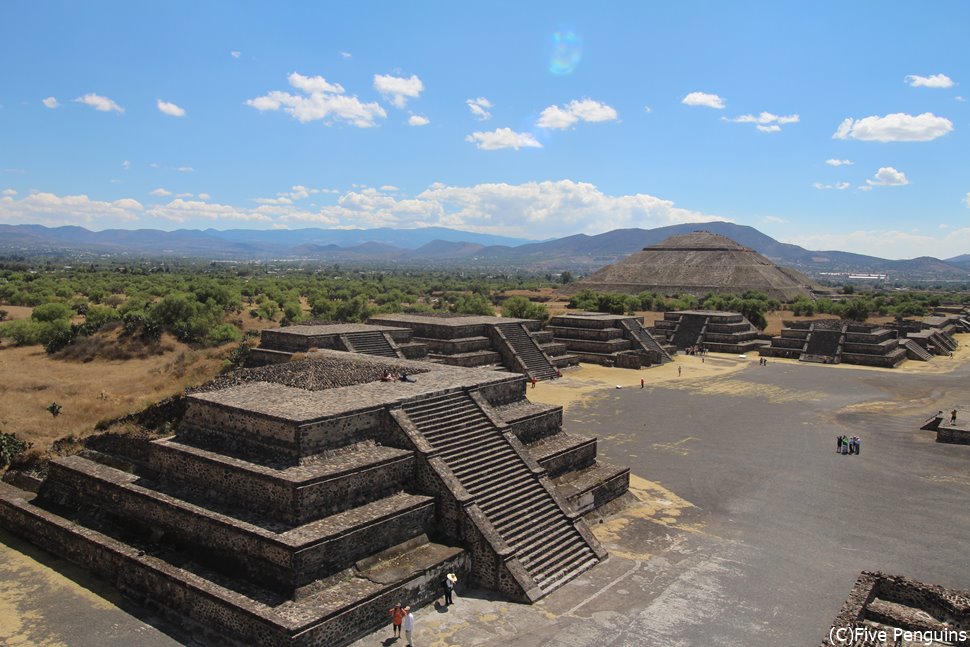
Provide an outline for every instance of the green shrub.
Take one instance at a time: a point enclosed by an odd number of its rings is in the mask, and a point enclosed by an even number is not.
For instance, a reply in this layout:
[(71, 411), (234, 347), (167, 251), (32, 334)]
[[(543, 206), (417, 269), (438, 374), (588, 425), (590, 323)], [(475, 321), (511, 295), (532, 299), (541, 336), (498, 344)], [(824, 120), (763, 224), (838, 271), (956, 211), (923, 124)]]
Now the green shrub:
[(0, 467), (8, 465), (20, 455), (30, 448), (31, 443), (17, 438), (15, 434), (11, 433), (0, 433)]
[(243, 340), (243, 334), (241, 330), (232, 324), (225, 323), (216, 326), (210, 330), (207, 340), (210, 345), (217, 346), (232, 342), (237, 342)]
[(502, 312), (504, 316), (513, 318), (530, 319), (536, 319), (544, 323), (549, 319), (550, 315), (547, 307), (543, 304), (532, 302), (524, 296), (514, 296), (505, 300), (502, 304)]
[(52, 302), (36, 306), (32, 312), (31, 317), (34, 321), (43, 322), (49, 322), (61, 320), (69, 320), (75, 314), (73, 309), (67, 303)]

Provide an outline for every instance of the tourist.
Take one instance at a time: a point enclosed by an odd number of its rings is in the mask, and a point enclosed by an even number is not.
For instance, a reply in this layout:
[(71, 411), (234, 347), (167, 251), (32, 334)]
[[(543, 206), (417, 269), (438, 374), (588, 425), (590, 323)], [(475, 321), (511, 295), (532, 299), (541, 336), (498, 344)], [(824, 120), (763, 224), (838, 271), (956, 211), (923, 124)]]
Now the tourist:
[(837, 435), (837, 454), (841, 453), (843, 442), (843, 437), (840, 433), (840, 435)]
[(407, 612), (401, 605), (399, 601), (394, 607), (390, 609), (389, 613), (392, 619), (393, 637), (398, 638), (400, 637), (403, 620), (407, 614)]
[(680, 366), (678, 366), (678, 377), (680, 377), (682, 372), (682, 367)]
[(408, 382), (412, 383), (416, 381), (405, 373), (402, 373), (399, 379), (402, 382)]
[(861, 438), (859, 437), (855, 437), (855, 452), (857, 456), (861, 453)]
[(381, 376), (380, 381), (383, 382), (387, 382), (392, 381), (392, 377), (389, 371), (385, 370), (384, 370)]
[(643, 389), (645, 384), (644, 378), (641, 378), (640, 381), (640, 388)]
[(453, 604), (452, 596), (453, 590), (457, 581), (457, 576), (453, 573), (448, 573), (445, 577), (443, 582), (444, 590), (445, 606)]
[(844, 455), (848, 454), (849, 444), (849, 439), (847, 435), (843, 435), (842, 440), (842, 446), (841, 453)]
[(413, 647), (412, 639), (414, 626), (414, 618), (409, 606), (402, 609), (405, 613), (403, 620), (403, 626), (408, 647)]
[(955, 408), (951, 411), (950, 418), (950, 425), (954, 425), (956, 424), (957, 416), (957, 409)]

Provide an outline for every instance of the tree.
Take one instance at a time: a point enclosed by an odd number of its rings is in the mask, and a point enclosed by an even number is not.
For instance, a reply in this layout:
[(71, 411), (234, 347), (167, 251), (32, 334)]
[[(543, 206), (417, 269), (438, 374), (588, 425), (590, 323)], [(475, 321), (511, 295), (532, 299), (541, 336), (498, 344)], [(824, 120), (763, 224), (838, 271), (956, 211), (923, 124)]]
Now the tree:
[(479, 293), (459, 294), (452, 307), (452, 311), (456, 313), (474, 315), (494, 316), (495, 312), (491, 302), (488, 298)]
[(502, 304), (502, 314), (507, 317), (525, 319), (536, 319), (543, 323), (549, 319), (550, 315), (547, 307), (543, 304), (537, 303), (533, 303), (524, 296), (514, 296), (505, 300)]

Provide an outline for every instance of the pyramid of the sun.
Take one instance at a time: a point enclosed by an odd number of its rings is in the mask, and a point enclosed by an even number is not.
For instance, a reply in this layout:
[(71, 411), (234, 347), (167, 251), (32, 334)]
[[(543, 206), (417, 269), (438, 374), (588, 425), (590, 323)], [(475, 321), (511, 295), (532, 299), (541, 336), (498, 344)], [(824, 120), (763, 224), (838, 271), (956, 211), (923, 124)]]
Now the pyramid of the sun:
[(814, 285), (810, 278), (794, 270), (780, 267), (762, 255), (724, 236), (704, 231), (696, 231), (689, 234), (673, 236), (658, 244), (634, 253), (617, 263), (603, 268), (586, 278), (568, 286), (570, 294), (586, 289), (602, 292), (614, 292), (632, 294), (650, 291), (666, 295), (689, 294), (700, 297), (710, 293), (741, 293), (751, 291), (767, 293), (769, 297), (790, 301), (799, 296), (810, 296)]

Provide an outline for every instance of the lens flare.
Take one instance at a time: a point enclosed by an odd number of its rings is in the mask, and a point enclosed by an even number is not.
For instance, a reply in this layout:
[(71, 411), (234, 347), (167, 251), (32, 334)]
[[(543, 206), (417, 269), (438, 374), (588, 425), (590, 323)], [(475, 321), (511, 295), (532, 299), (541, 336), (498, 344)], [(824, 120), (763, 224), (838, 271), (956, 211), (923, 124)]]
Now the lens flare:
[(582, 58), (582, 40), (574, 31), (567, 29), (562, 29), (552, 34), (551, 41), (552, 49), (549, 69), (552, 74), (559, 75), (569, 75), (575, 70)]

